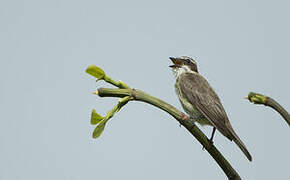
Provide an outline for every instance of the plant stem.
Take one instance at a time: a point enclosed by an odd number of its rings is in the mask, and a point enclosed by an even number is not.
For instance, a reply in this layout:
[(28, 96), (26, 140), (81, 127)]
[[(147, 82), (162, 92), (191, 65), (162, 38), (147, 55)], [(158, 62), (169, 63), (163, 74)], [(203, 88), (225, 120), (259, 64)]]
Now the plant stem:
[(263, 104), (272, 108), (278, 112), (284, 119), (288, 124), (290, 127), (290, 116), (288, 112), (277, 102), (273, 99), (272, 98), (265, 95), (260, 94), (252, 92), (250, 92), (246, 98), (247, 99), (255, 104)]
[(193, 135), (202, 145), (215, 160), (222, 169), (226, 175), (230, 180), (239, 180), (241, 179), (239, 175), (233, 168), (230, 164), (217, 149), (209, 140), (206, 136), (195, 124), (193, 120), (183, 113), (171, 105), (142, 91), (134, 89), (123, 89), (103, 88), (99, 88), (97, 93), (101, 97), (123, 97), (128, 96), (132, 97), (132, 101), (136, 100), (137, 101), (141, 101), (152, 105), (165, 111), (171, 115)]

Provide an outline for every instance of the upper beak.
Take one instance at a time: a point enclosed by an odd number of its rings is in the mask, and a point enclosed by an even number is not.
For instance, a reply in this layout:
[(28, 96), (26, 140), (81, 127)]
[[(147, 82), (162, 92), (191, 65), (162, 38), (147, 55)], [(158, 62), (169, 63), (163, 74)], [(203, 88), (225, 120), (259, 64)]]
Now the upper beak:
[(181, 67), (182, 63), (183, 65), (182, 61), (178, 58), (173, 57), (169, 57), (169, 59), (175, 64), (168, 66), (172, 68), (178, 67)]

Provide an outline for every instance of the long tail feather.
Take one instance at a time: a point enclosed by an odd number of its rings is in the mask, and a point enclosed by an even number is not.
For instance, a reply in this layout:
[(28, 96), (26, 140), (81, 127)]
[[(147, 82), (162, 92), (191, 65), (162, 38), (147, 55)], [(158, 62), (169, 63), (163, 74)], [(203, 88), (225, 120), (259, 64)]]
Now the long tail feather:
[(242, 151), (248, 159), (250, 161), (252, 161), (252, 157), (251, 155), (244, 144), (234, 131), (232, 131), (233, 139), (233, 140)]

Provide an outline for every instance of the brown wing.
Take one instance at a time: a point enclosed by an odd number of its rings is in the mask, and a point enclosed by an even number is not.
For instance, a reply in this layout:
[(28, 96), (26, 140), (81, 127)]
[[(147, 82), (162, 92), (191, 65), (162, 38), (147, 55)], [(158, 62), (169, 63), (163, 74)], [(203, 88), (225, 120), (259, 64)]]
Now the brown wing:
[(179, 78), (181, 91), (184, 97), (202, 113), (212, 124), (214, 126), (225, 136), (231, 140), (232, 140), (232, 134), (228, 128), (229, 121), (225, 111), (218, 96), (210, 86), (206, 79), (200, 75), (196, 73), (183, 73)]
[(184, 97), (200, 111), (212, 124), (214, 126), (225, 136), (229, 139), (234, 141), (250, 161), (252, 160), (251, 155), (244, 144), (234, 131), (229, 121), (226, 113), (224, 109), (218, 96), (210, 86), (206, 79), (200, 75), (196, 73), (187, 73), (180, 75), (179, 79), (181, 91)]

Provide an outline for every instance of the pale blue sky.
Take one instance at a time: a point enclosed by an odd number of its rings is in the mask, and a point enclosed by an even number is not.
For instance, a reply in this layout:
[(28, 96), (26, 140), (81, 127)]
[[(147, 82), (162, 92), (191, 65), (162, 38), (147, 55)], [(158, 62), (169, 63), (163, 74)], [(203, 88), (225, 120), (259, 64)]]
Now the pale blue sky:
[[(201, 74), (205, 76), (219, 95), (227, 112), (233, 127), (247, 146), (253, 157), (253, 162), (249, 162), (236, 145), (225, 138), (218, 132), (215, 137), (215, 144), (243, 178), (248, 180), (265, 179), (286, 179), (289, 175), (290, 148), (289, 139), (289, 127), (275, 111), (261, 106), (254, 106), (242, 98), (250, 91), (265, 93), (276, 99), (289, 111), (290, 105), (289, 67), (290, 17), (289, 1), (232, 1), (228, 0), (212, 1), (86, 1), (53, 0), (49, 1), (30, 0), (24, 1), (0, 1), (0, 111), (0, 180), (39, 180), (69, 180), (92, 179), (112, 180), (119, 179), (133, 180), (214, 179), (226, 179), (224, 173), (196, 140), (169, 115), (149, 105), (137, 102), (130, 103), (109, 122), (102, 136), (96, 140), (90, 138), (94, 127), (89, 124), (91, 109), (96, 108), (99, 113), (104, 114), (114, 106), (118, 99), (111, 98), (102, 99), (91, 94), (98, 87), (112, 87), (104, 83), (95, 83), (94, 79), (85, 73), (86, 67), (92, 63), (101, 67), (112, 77), (117, 80), (121, 79), (131, 86), (145, 91), (164, 100), (181, 109), (180, 105), (174, 91), (174, 77), (169, 67), (169, 56), (189, 55), (196, 59)], [(208, 136), (211, 132), (211, 128), (201, 128)]]

